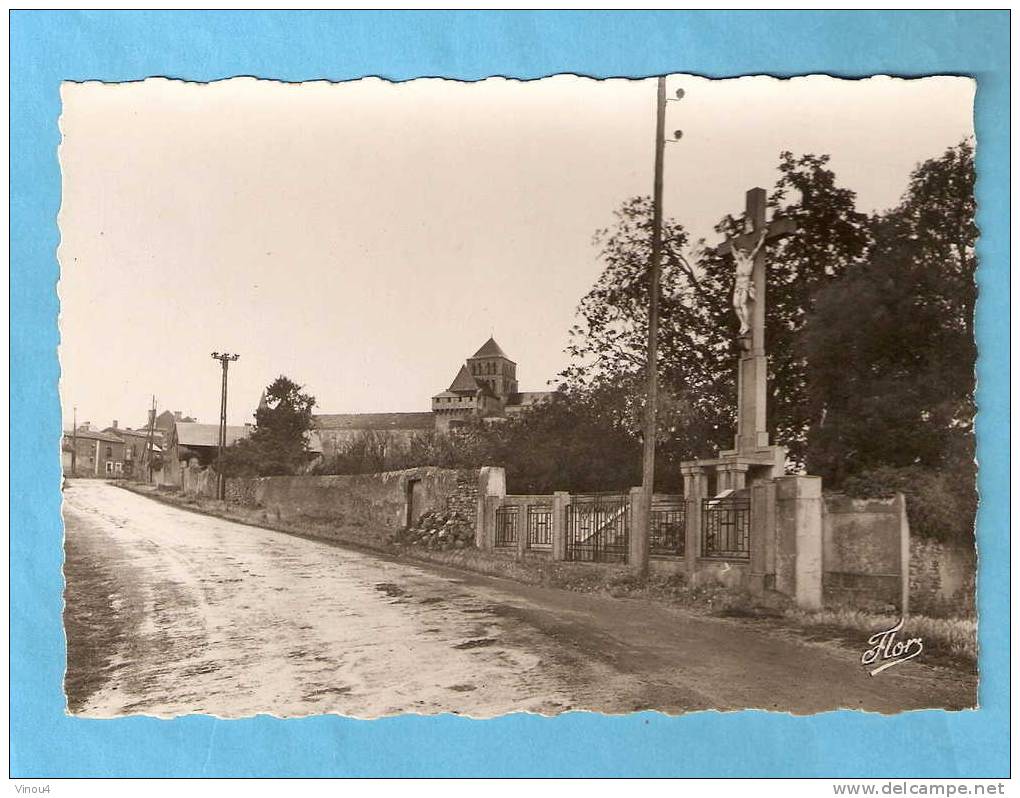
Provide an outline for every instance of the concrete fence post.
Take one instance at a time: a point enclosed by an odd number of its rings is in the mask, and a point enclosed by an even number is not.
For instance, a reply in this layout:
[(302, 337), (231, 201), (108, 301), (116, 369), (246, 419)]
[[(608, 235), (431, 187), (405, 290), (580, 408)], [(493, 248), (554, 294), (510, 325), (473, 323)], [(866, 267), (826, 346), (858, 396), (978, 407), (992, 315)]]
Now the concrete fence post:
[(517, 530), (516, 553), (516, 559), (520, 561), (524, 560), (528, 547), (528, 505), (518, 505), (517, 510)]
[(484, 502), (483, 523), (481, 527), (481, 539), (477, 546), (484, 550), (492, 550), (495, 548), (496, 526), (496, 519), (497, 511), (503, 503), (503, 497), (495, 496), (486, 496)]
[(685, 564), (689, 579), (693, 581), (697, 566), (697, 560), (700, 555), (700, 540), (702, 508), (702, 499), (707, 495), (707, 478), (703, 468), (695, 466), (682, 468), (684, 481), (685, 523)]
[(822, 552), (823, 534), (821, 478), (812, 476), (785, 476), (776, 479), (776, 589), (794, 598), (798, 606), (808, 609), (817, 609), (822, 607)]
[[(647, 518), (651, 526), (651, 496), (647, 496), (648, 506), (644, 508), (645, 492), (642, 487), (632, 487), (629, 492), (628, 562), (633, 565), (640, 562), (646, 541), (642, 540), (643, 530), (638, 530), (636, 526), (640, 519)], [(643, 512), (646, 508), (647, 514)]]
[(751, 492), (751, 524), (749, 586), (752, 592), (759, 594), (774, 586), (776, 525), (775, 512), (775, 484), (771, 479), (752, 484)]
[(567, 509), (570, 502), (570, 493), (561, 491), (553, 493), (552, 506), (552, 528), (551, 532), (552, 554), (552, 559), (558, 561), (566, 560)]

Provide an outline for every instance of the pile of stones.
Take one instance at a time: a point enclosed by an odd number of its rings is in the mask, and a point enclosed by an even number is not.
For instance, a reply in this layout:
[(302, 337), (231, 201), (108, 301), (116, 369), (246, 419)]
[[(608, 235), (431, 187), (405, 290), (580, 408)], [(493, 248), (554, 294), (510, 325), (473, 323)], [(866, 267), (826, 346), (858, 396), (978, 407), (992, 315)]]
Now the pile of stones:
[(473, 546), (475, 534), (475, 521), (464, 513), (456, 510), (428, 511), (423, 514), (416, 525), (401, 532), (399, 538), (402, 543), (435, 550), (458, 549)]

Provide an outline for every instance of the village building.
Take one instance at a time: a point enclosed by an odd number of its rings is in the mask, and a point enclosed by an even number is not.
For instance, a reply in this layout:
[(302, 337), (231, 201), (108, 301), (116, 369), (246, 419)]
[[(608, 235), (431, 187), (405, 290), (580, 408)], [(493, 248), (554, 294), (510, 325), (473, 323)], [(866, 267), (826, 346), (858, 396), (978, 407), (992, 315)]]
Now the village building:
[[(218, 457), (220, 425), (180, 421), (174, 419), (167, 435), (163, 482), (171, 484), (181, 484), (181, 469), (186, 466), (207, 467), (214, 463)], [(251, 424), (226, 426), (226, 446), (230, 445), (249, 436), (254, 428)]]
[(89, 421), (79, 425), (77, 430), (65, 430), (63, 434), (62, 449), (62, 467), (65, 474), (71, 476), (90, 476), (115, 478), (123, 476), (125, 457), (125, 444), (123, 439), (113, 433), (92, 429)]
[(506, 355), (491, 336), (478, 350), (461, 365), (449, 387), (432, 397), (430, 412), (341, 414), (316, 414), (314, 418), (324, 454), (328, 457), (339, 449), (363, 436), (372, 436), (396, 446), (407, 447), (414, 438), (434, 432), (445, 433), (478, 419), (491, 423), (498, 423), (551, 396), (549, 391), (520, 392), (517, 377), (517, 364)]
[[(175, 423), (191, 423), (196, 422), (196, 419), (189, 416), (184, 416), (181, 410), (166, 410), (156, 416), (153, 425), (157, 431), (165, 436), (170, 432)], [(139, 430), (148, 430), (151, 422), (147, 421)], [(150, 419), (152, 415), (152, 411), (149, 412)]]
[(130, 428), (121, 428), (115, 419), (111, 426), (106, 428), (104, 432), (117, 436), (124, 442), (123, 474), (129, 478), (140, 477), (144, 475), (147, 452), (152, 457), (154, 462), (158, 462), (162, 460), (163, 432), (158, 429), (152, 430), (151, 437), (149, 428), (134, 430)]

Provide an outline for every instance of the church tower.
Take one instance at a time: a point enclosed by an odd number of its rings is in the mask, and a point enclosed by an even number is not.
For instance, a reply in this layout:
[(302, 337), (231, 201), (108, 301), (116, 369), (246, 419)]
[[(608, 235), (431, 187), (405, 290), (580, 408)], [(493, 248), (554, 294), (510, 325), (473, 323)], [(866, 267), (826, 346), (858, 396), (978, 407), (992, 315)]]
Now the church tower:
[(493, 394), (504, 404), (510, 396), (518, 393), (518, 386), (516, 374), (516, 363), (508, 358), (491, 336), (474, 355), (467, 360), (467, 367), (471, 375), (480, 383), (486, 384)]

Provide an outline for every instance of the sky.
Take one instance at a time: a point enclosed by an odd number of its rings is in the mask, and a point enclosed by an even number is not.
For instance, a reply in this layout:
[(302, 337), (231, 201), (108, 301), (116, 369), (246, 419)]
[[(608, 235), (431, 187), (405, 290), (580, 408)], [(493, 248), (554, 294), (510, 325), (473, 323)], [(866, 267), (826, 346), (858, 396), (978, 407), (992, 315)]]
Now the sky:
[[(521, 390), (543, 390), (569, 362), (564, 352), (577, 305), (602, 271), (591, 239), (625, 198), (652, 193), (656, 80), (597, 80), (559, 76), (531, 82), (492, 79), (472, 84), (431, 78), (396, 84), (373, 78), (343, 83), (286, 84), (245, 78), (202, 84), (156, 79), (124, 84), (64, 83), (59, 156), (64, 190), (59, 219), (61, 397), (64, 416), (100, 425), (142, 426), (153, 394), (160, 409), (180, 410), (204, 422), (218, 423), (221, 371), (211, 351), (239, 353), (229, 371), (228, 423), (250, 422), (263, 388), (281, 373), (304, 385), (322, 412), (423, 411), (491, 333), (517, 365)], [(666, 131), (683, 130), (682, 140), (665, 146), (663, 212), (714, 244), (713, 225), (727, 213), (740, 214), (747, 188), (774, 186), (780, 152), (828, 154), (840, 184), (857, 192), (859, 211), (880, 211), (897, 205), (913, 167), (973, 134), (973, 80), (961, 78), (839, 80), (822, 76), (779, 80), (766, 77), (713, 80), (674, 74), (667, 79), (668, 97), (683, 87), (685, 98), (668, 104)]]

